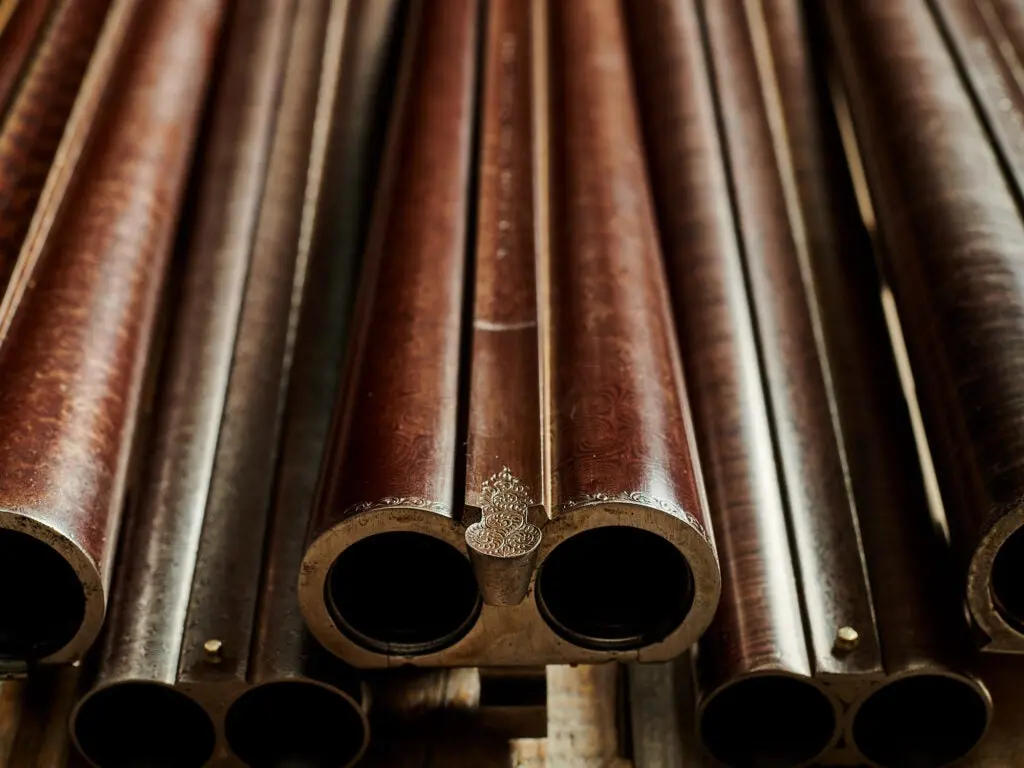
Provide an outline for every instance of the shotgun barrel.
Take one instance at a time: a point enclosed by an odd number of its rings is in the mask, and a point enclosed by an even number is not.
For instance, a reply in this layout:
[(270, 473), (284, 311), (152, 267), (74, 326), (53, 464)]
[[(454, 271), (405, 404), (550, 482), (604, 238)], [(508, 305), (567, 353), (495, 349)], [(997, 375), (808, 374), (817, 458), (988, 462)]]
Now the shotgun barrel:
[[(328, 655), (308, 634), (299, 611), (296, 578), (305, 548), (306, 534), (316, 495), (318, 470), (329, 433), (330, 419), (345, 352), (358, 265), (381, 146), (379, 129), (387, 110), (393, 70), (393, 41), (401, 18), (399, 2), (331, 4), (309, 172), (305, 179), (308, 200), (317, 201), (303, 218), (305, 253), (299, 253), (300, 275), (295, 284), (303, 299), (288, 322), (296, 331), (294, 359), (287, 398), (255, 630), (248, 668), (249, 689), (232, 703), (225, 716), (225, 737), (232, 751), (249, 766), (278, 765), (288, 761), (327, 768), (349, 765), (360, 759), (368, 738), (366, 688), (350, 667)], [(277, 191), (282, 200), (303, 198), (297, 184)]]
[[(17, 89), (18, 82), (29, 63), (39, 42), (39, 38), (55, 5), (55, 0), (7, 0), (0, 3), (0, 50), (4, 50), (4, 55), (0, 62), (0, 115), (7, 109), (11, 96)], [(102, 22), (103, 16), (102, 11), (96, 20)]]
[(7, 594), (0, 609), (0, 655), (14, 666), (27, 661), (63, 662), (78, 659), (97, 635), (105, 612), (133, 434), (173, 234), (219, 25), (220, 3), (213, 0), (190, 0), (169, 5), (123, 2), (108, 21), (107, 32), (82, 88), (102, 90), (102, 95), (83, 90), (81, 115), (100, 101), (88, 141), (66, 133), (69, 144), (82, 148), (73, 167), (55, 177), (15, 267), (15, 283), (0, 308), (0, 322), (5, 332), (0, 358), (4, 387), (0, 403), (0, 461), (6, 477), (0, 500), (0, 568), (23, 587)]
[[(111, 0), (89, 0), (82, 2), (63, 0), (53, 12), (52, 19), (42, 33), (33, 57), (29, 61), (4, 113), (0, 96), (0, 168), (0, 264), (0, 286), (6, 287), (41, 195), (90, 59), (111, 5)], [(20, 6), (44, 5), (30, 2)]]
[(329, 650), (357, 665), (386, 665), (391, 656), (422, 658), (457, 642), (475, 624), (481, 601), (454, 506), (458, 432), (459, 374), (468, 221), (479, 10), (476, 0), (415, 2), (410, 11), (395, 106), (361, 279), (343, 393), (336, 414), (299, 586), (300, 607), (312, 632)]
[(541, 615), (557, 635), (585, 649), (628, 652), (643, 661), (674, 658), (697, 639), (709, 623), (719, 600), (720, 579), (693, 434), (645, 164), (621, 5), (611, 1), (551, 4), (550, 173), (550, 254), (545, 265), (550, 320), (545, 339), (549, 357), (551, 522), (545, 528), (536, 592)]
[[(702, 8), (695, 2), (667, 1), (630, 6), (637, 74), (666, 260), (674, 297), (678, 331), (693, 400), (698, 440), (722, 568), (723, 598), (714, 621), (698, 646), (697, 667), (700, 686), (700, 731), (704, 745), (716, 758), (734, 765), (805, 765), (821, 758), (839, 740), (841, 705), (815, 674), (817, 666), (805, 633), (802, 596), (788, 530), (785, 487), (776, 456), (760, 341), (756, 329), (731, 188), (743, 184), (744, 163), (729, 169), (711, 77), (719, 54), (749, 65), (749, 43), (742, 40), (705, 54)], [(741, 25), (746, 18), (739, 3), (726, 3), (725, 12)], [(764, 226), (764, 220), (753, 219), (752, 227)], [(787, 701), (785, 711), (772, 704)]]
[[(267, 330), (266, 324), (285, 321), (277, 307), (291, 299), (286, 250), (269, 257), (259, 238), (267, 167), (296, 6), (293, 2), (237, 3), (229, 21), (223, 67), (214, 90), (214, 106), (207, 143), (197, 165), (197, 217), (186, 250), (187, 259), (158, 399), (147, 467), (127, 524), (107, 636), (100, 653), (96, 683), (75, 709), (72, 728), (81, 753), (99, 768), (157, 759), (169, 766), (204, 765), (216, 749), (216, 713), (197, 691), (179, 684), (195, 654), (194, 642), (204, 654), (207, 639), (227, 640), (222, 634), (195, 635), (206, 628), (194, 619), (195, 602), (206, 597), (212, 612), (217, 595), (243, 606), (233, 616), (244, 633), (244, 604), (257, 594), (254, 584), (223, 584), (200, 549), (214, 544), (241, 569), (261, 566), (264, 528), (256, 521), (243, 533), (230, 528), (231, 500), (214, 496), (231, 478), (222, 459), (235, 446), (221, 436), (241, 421), (236, 404), (257, 385), (244, 378), (262, 350), (270, 357), (282, 329)], [(274, 424), (274, 411), (252, 414), (267, 423)], [(151, 713), (131, 730), (123, 725), (139, 718), (148, 708)], [(231, 644), (224, 654), (237, 661), (239, 645)], [(253, 253), (262, 244), (264, 257), (258, 265)], [(261, 512), (258, 506), (245, 512), (251, 519)], [(265, 375), (272, 380), (273, 360), (269, 361)]]
[(864, 167), (881, 241), (884, 272), (893, 291), (946, 516), (961, 589), (986, 651), (1024, 651), (1020, 583), (1024, 482), (1020, 434), (1024, 405), (1019, 395), (1020, 346), (1024, 341), (1024, 270), (1019, 257), (1024, 244), (1024, 220), (1021, 215), (1021, 91), (1004, 68), (1017, 57), (1012, 30), (1020, 30), (1007, 3), (924, 3), (900, 1), (829, 5), (826, 16)]

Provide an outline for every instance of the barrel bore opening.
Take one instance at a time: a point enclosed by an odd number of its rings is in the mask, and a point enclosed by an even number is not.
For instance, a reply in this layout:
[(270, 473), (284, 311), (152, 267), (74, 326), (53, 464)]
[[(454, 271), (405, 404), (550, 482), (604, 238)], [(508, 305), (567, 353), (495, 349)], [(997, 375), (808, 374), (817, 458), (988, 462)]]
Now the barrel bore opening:
[(288, 766), (303, 766), (307, 768), (342, 768), (351, 764), (361, 755), (367, 736), (366, 722), (353, 701), (337, 692), (316, 684), (300, 681), (282, 681), (260, 685), (241, 696), (229, 709), (225, 722), (225, 734), (230, 748), (249, 768), (284, 768)]
[(622, 526), (610, 526), (584, 531), (559, 544), (542, 563), (537, 582), (537, 601), (542, 614), (554, 631), (576, 645), (597, 650), (625, 650), (643, 647), (663, 640), (682, 624), (691, 608), (694, 592), (692, 572), (683, 554), (670, 542), (646, 530)]
[(342, 631), (354, 641), (368, 649), (383, 653), (420, 654), (438, 650), (454, 643), (470, 629), (480, 609), (481, 600), (470, 561), (461, 551), (438, 538), (417, 532), (393, 531), (370, 536), (356, 542), (339, 555), (328, 574), (325, 599), (329, 609)]
[(896, 680), (881, 687), (864, 702), (855, 716), (852, 735), (855, 745), (871, 761), (882, 766), (921, 768), (947, 765), (968, 753), (983, 736), (987, 723), (987, 709), (985, 700), (978, 690), (964, 681), (938, 675), (921, 675)]
[(73, 722), (75, 738), (82, 753), (94, 764), (103, 768), (201, 768), (212, 756), (215, 744), (214, 726), (209, 717), (197, 703), (181, 692), (157, 683), (132, 682), (117, 684), (95, 692), (82, 702)]
[(1014, 532), (1000, 547), (994, 560), (991, 576), (991, 589), (993, 602), (997, 611), (1008, 624), (1018, 632), (1024, 633), (1024, 527)]
[(84, 619), (86, 602), (83, 588), (72, 566), (52, 548), (39, 539), (18, 531), (2, 529), (0, 533), (0, 580), (5, 586), (0, 595), (0, 657), (34, 661), (50, 655), (67, 645), (77, 633)]
[(825, 694), (809, 682), (788, 676), (770, 675), (742, 679), (722, 689), (708, 701), (701, 718), (701, 736), (706, 749), (722, 763), (734, 766), (767, 766), (782, 768), (806, 764), (826, 749), (834, 737), (837, 726), (834, 708)]

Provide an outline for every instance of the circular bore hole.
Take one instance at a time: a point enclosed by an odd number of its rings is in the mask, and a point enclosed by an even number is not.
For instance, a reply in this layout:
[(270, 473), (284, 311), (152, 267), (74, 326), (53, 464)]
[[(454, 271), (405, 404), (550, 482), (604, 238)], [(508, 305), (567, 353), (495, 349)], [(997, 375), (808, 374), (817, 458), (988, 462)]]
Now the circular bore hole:
[(853, 725), (853, 738), (856, 745), (867, 758), (880, 765), (904, 768), (923, 768), (947, 765), (969, 752), (981, 738), (987, 725), (987, 710), (984, 699), (975, 688), (960, 680), (937, 675), (920, 675), (897, 680), (880, 688), (865, 701), (856, 714)]
[(159, 684), (142, 682), (121, 683), (96, 691), (82, 702), (73, 725), (76, 739), (82, 753), (95, 764), (104, 768), (201, 768), (212, 756), (215, 744), (215, 732), (210, 718), (198, 704), (183, 693)]
[(991, 590), (994, 604), (997, 611), (1008, 624), (1019, 632), (1024, 632), (1024, 528), (1015, 531), (1000, 547), (995, 558), (991, 574)]
[(48, 656), (64, 647), (74, 638), (84, 619), (86, 602), (83, 588), (71, 565), (46, 543), (19, 531), (0, 529), (0, 582), (6, 586), (0, 593), (0, 657), (34, 661)]
[(736, 767), (781, 768), (805, 764), (823, 751), (829, 744), (835, 733), (836, 725), (834, 709), (829, 700), (821, 691), (808, 682), (789, 677), (772, 676), (746, 678), (724, 688), (711, 698), (704, 709), (701, 720), (701, 734), (704, 745), (713, 756), (723, 763)]
[(693, 601), (693, 577), (685, 557), (670, 542), (648, 531), (624, 526), (611, 526), (584, 531), (559, 544), (543, 562), (537, 580), (538, 605), (546, 621), (559, 634), (579, 646), (599, 650), (622, 650), (639, 648), (663, 640), (685, 620)]
[(337, 623), (352, 640), (372, 650), (385, 653), (422, 654), (451, 645), (469, 630), (479, 611), (481, 600), (470, 562), (460, 551), (440, 539), (421, 533), (399, 531), (373, 535), (356, 542), (338, 556), (331, 568), (326, 584), (326, 602)]
[(361, 713), (348, 698), (321, 686), (299, 681), (284, 681), (261, 685), (247, 692), (232, 705), (227, 714), (225, 724), (226, 737), (233, 752), (251, 768), (340, 768), (348, 765), (361, 753), (366, 737), (366, 725)]

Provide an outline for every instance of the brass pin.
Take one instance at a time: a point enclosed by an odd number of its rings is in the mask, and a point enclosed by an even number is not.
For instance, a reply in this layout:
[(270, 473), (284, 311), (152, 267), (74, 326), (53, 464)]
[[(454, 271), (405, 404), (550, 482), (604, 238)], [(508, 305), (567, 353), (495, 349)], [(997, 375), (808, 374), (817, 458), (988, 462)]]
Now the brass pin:
[(853, 627), (847, 626), (842, 626), (837, 630), (833, 649), (833, 653), (838, 654), (844, 654), (853, 651), (859, 643), (859, 634)]
[(213, 638), (205, 641), (203, 646), (205, 655), (205, 662), (212, 664), (220, 664), (223, 660), (223, 643), (220, 639)]

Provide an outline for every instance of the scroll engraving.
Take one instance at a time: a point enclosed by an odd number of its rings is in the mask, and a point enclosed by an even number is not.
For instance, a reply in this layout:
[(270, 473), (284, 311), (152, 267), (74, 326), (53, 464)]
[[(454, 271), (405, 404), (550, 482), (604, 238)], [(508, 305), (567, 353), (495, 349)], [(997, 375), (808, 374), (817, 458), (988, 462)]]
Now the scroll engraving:
[(654, 497), (644, 492), (638, 491), (627, 491), (614, 494), (599, 493), (582, 495), (564, 502), (557, 509), (558, 514), (568, 512), (581, 507), (607, 503), (632, 503), (659, 509), (677, 518), (682, 520), (699, 533), (704, 540), (709, 540), (708, 535), (700, 521), (678, 504), (667, 500)]
[(515, 558), (527, 555), (540, 543), (542, 533), (538, 527), (528, 522), (527, 515), (531, 503), (529, 491), (523, 483), (511, 473), (507, 466), (484, 482), (482, 489), (483, 504), (481, 520), (469, 526), (466, 531), (466, 540), (471, 549), (488, 556), (502, 558)]
[(390, 508), (409, 508), (432, 512), (450, 517), (452, 512), (448, 505), (440, 502), (432, 501), (419, 497), (385, 497), (375, 501), (357, 503), (347, 508), (344, 513), (345, 517), (373, 510), (378, 510)]

